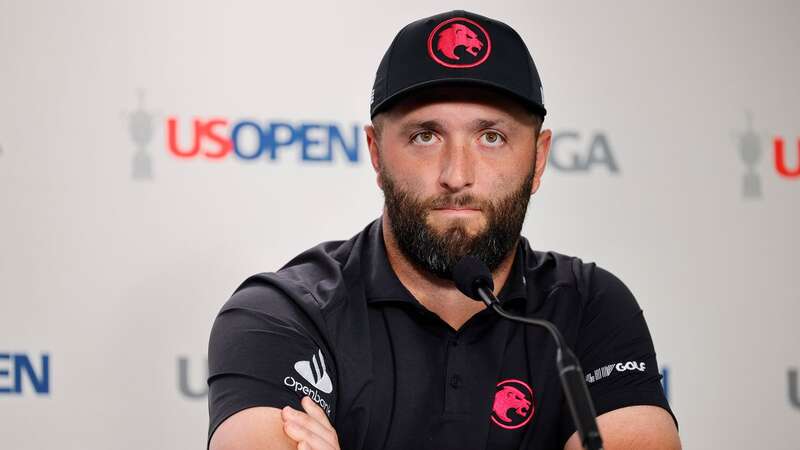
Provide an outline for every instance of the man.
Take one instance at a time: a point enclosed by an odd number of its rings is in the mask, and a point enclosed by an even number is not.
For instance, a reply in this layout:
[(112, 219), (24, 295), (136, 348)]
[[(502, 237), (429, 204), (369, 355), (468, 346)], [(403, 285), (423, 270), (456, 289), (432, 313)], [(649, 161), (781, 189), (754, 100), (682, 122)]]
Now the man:
[(540, 129), (545, 112), (538, 73), (521, 38), (505, 24), (465, 11), (454, 11), (413, 22), (400, 31), (379, 65), (371, 105), (372, 125), (365, 128), (370, 157), (385, 198), (384, 214), (348, 241), (326, 242), (303, 253), (275, 273), (258, 274), (245, 281), (223, 307), (212, 329), (209, 351), (210, 447), (214, 450), (249, 449), (528, 449), (581, 448), (555, 369), (555, 346), (546, 331), (507, 321), (461, 293), (451, 280), (453, 266), (466, 254), (477, 256), (490, 268), (500, 302), (509, 312), (554, 321), (582, 362), (598, 416), (598, 424), (608, 449), (672, 449), (680, 447), (675, 423), (661, 387), (654, 349), (641, 309), (620, 279), (593, 264), (552, 252), (533, 251), (520, 233), (529, 199), (540, 187), (551, 140), (551, 131)]

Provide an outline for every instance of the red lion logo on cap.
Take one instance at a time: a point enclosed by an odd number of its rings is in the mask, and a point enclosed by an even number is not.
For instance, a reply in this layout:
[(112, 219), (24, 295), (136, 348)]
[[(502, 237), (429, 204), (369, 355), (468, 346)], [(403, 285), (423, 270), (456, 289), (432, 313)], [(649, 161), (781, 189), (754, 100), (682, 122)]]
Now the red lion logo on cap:
[(509, 410), (514, 409), (518, 415), (525, 417), (532, 402), (527, 400), (522, 392), (511, 386), (504, 386), (501, 391), (496, 392), (493, 407), (493, 412), (504, 422), (509, 423), (513, 421), (507, 416)]
[[(491, 51), (491, 40), (485, 29), (475, 21), (461, 17), (455, 17), (439, 23), (429, 34), (427, 42), (428, 52), (431, 58), (440, 65), (450, 68), (468, 68), (477, 66), (485, 62)], [(455, 50), (462, 46), (467, 54), (458, 55)]]
[(459, 23), (455, 23), (438, 34), (438, 40), (437, 49), (450, 59), (459, 60), (459, 56), (455, 54), (455, 49), (460, 46), (464, 46), (466, 51), (476, 57), (478, 53), (483, 47), (484, 43), (478, 39), (477, 34), (464, 25)]
[(492, 410), (491, 419), (494, 423), (503, 428), (508, 429), (517, 429), (527, 424), (533, 416), (534, 411), (533, 398), (533, 392), (529, 385), (523, 381), (516, 379), (507, 379), (497, 384)]

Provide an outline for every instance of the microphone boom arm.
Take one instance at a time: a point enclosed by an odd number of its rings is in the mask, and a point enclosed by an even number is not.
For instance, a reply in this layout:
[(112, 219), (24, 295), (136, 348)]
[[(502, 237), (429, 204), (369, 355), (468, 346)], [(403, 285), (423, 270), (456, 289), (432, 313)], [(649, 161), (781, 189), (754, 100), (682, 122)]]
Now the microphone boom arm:
[(583, 447), (588, 450), (603, 450), (602, 440), (596, 421), (596, 413), (584, 377), (583, 372), (578, 359), (566, 344), (562, 334), (554, 324), (549, 321), (516, 316), (508, 313), (501, 306), (490, 290), (482, 286), (475, 290), (480, 299), (502, 317), (513, 321), (531, 325), (544, 327), (555, 340), (557, 347), (556, 363), (565, 397)]

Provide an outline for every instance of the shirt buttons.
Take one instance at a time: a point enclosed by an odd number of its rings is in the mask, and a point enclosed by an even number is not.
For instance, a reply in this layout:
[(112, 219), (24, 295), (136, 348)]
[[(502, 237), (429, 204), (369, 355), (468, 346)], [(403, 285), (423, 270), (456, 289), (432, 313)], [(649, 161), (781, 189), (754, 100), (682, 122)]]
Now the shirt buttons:
[(457, 374), (455, 374), (450, 377), (449, 383), (450, 385), (453, 389), (456, 389), (460, 387), (462, 382), (461, 377)]

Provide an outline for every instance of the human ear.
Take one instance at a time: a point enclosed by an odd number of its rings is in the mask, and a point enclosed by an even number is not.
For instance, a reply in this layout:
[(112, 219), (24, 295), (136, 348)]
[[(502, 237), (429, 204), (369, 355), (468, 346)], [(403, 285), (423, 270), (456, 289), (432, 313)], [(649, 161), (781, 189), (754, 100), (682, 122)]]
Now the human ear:
[(534, 176), (531, 189), (531, 195), (533, 195), (539, 188), (541, 184), (541, 179), (547, 162), (552, 140), (552, 131), (548, 129), (540, 131), (536, 144), (536, 158), (534, 171)]
[(370, 124), (364, 126), (364, 129), (371, 163), (376, 173), (376, 181), (378, 186), (382, 189), (382, 181), (380, 175), (380, 160), (377, 133), (374, 126)]

